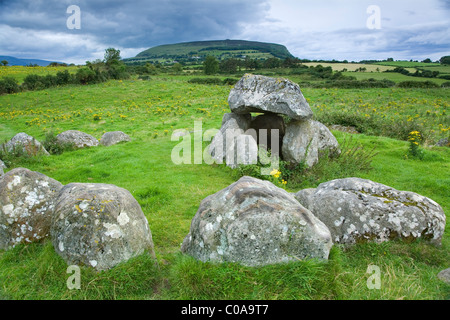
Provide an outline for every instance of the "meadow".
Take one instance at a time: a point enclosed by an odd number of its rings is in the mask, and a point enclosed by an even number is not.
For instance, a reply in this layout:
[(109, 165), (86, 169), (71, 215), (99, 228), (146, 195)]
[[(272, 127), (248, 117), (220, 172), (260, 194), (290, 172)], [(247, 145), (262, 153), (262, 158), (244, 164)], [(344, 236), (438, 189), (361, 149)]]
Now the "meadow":
[[(120, 130), (131, 136), (132, 142), (111, 146), (70, 151), (48, 157), (9, 159), (8, 168), (23, 167), (43, 173), (65, 184), (72, 182), (109, 183), (129, 190), (140, 204), (149, 222), (153, 237), (157, 259), (156, 263), (147, 255), (139, 256), (110, 270), (97, 273), (82, 266), (81, 290), (68, 290), (67, 285), (67, 265), (54, 251), (50, 241), (28, 245), (20, 245), (8, 251), (0, 251), (0, 298), (9, 299), (238, 299), (299, 300), (322, 299), (412, 299), (429, 300), (450, 298), (450, 287), (436, 277), (438, 272), (448, 267), (450, 247), (449, 221), (440, 248), (418, 240), (411, 243), (396, 241), (379, 244), (362, 243), (351, 247), (334, 246), (327, 262), (311, 260), (256, 268), (245, 267), (234, 263), (217, 264), (200, 262), (180, 253), (180, 246), (202, 199), (224, 188), (238, 179), (244, 172), (221, 165), (193, 164), (176, 166), (171, 160), (171, 151), (178, 141), (171, 141), (171, 133), (177, 129), (194, 130), (194, 121), (202, 121), (203, 130), (220, 127), (223, 114), (229, 111), (227, 100), (231, 86), (194, 84), (187, 82), (194, 76), (162, 74), (143, 81), (133, 77), (128, 80), (114, 80), (92, 85), (73, 85), (0, 96), (0, 141), (6, 141), (19, 132), (26, 132), (42, 142), (49, 133), (55, 134), (70, 129), (81, 130), (99, 139), (104, 132)], [(354, 135), (339, 131), (332, 131), (340, 143), (351, 140), (366, 150), (376, 150), (369, 169), (351, 166), (344, 161), (323, 160), (315, 169), (287, 181), (286, 190), (293, 192), (336, 178), (355, 176), (373, 180), (401, 190), (413, 191), (433, 199), (441, 205), (448, 218), (450, 207), (449, 148), (433, 146), (438, 140), (449, 136), (450, 123), (449, 110), (450, 99), (447, 88), (425, 89), (388, 88), (384, 89), (338, 89), (304, 88), (302, 92), (310, 104), (317, 119), (323, 123), (355, 126), (362, 133)], [(408, 157), (407, 134), (415, 129), (423, 133), (423, 159)], [(381, 271), (381, 288), (373, 291), (367, 287), (368, 265), (378, 265)]]

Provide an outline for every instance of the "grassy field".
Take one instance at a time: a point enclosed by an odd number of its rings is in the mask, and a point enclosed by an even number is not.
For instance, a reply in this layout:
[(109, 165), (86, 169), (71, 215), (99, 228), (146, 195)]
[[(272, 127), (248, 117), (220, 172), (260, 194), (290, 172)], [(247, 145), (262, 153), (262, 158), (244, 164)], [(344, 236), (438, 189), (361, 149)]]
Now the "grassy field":
[(55, 75), (59, 72), (63, 72), (67, 70), (71, 73), (76, 73), (78, 67), (74, 66), (62, 67), (63, 66), (53, 67), (48, 66), (46, 67), (42, 67), (40, 66), (36, 67), (14, 66), (0, 66), (0, 79), (7, 76), (15, 78), (20, 85), (26, 76), (30, 74), (34, 74), (42, 76), (48, 75)]
[[(171, 133), (176, 129), (194, 130), (194, 121), (202, 120), (203, 130), (219, 127), (224, 113), (229, 112), (227, 100), (231, 87), (190, 84), (188, 76), (160, 75), (143, 82), (136, 79), (113, 81), (87, 86), (68, 86), (39, 91), (0, 96), (0, 140), (5, 141), (19, 132), (25, 132), (42, 141), (50, 130), (56, 133), (71, 129), (82, 130), (100, 139), (102, 132), (120, 130), (130, 135), (133, 142), (111, 146), (70, 151), (48, 157), (16, 159), (9, 168), (21, 166), (41, 172), (65, 184), (72, 182), (110, 183), (129, 190), (141, 205), (151, 227), (157, 258), (156, 266), (148, 254), (137, 257), (110, 270), (98, 273), (83, 267), (81, 277), (81, 290), (67, 290), (67, 265), (54, 251), (50, 241), (29, 245), (20, 245), (8, 251), (0, 251), (0, 298), (15, 299), (290, 299), (450, 299), (450, 287), (435, 277), (438, 272), (449, 267), (450, 255), (449, 222), (440, 248), (420, 241), (405, 243), (396, 241), (382, 244), (359, 244), (348, 248), (335, 245), (327, 262), (301, 261), (280, 265), (251, 268), (232, 263), (220, 264), (202, 263), (180, 253), (180, 245), (189, 230), (190, 223), (202, 199), (224, 188), (238, 179), (240, 172), (221, 165), (174, 165), (171, 160), (171, 150), (179, 142), (171, 140)], [(360, 123), (364, 134), (353, 135), (333, 130), (340, 144), (351, 138), (367, 149), (376, 148), (377, 154), (372, 161), (372, 169), (368, 171), (348, 167), (343, 163), (323, 163), (315, 174), (306, 175), (304, 180), (288, 181), (286, 189), (293, 192), (336, 178), (356, 176), (373, 180), (401, 190), (415, 191), (440, 203), (448, 217), (450, 208), (449, 148), (432, 146), (433, 142), (449, 135), (449, 89), (322, 89), (304, 88), (303, 92), (318, 119), (324, 122), (349, 121)], [(408, 142), (393, 137), (386, 127), (403, 127), (407, 131), (418, 126), (429, 137), (423, 148), (423, 160), (407, 158)], [(370, 290), (366, 285), (369, 275), (366, 270), (371, 263), (380, 267), (382, 284), (380, 290)]]

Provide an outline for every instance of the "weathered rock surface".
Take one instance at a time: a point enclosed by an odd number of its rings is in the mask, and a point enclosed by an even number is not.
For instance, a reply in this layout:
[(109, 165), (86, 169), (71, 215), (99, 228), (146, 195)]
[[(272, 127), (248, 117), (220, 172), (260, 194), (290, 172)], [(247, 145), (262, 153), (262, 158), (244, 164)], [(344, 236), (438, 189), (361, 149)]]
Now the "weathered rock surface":
[(423, 238), (435, 244), (440, 244), (445, 227), (446, 217), (440, 205), (428, 198), (412, 192), (400, 191), (385, 185), (368, 180), (357, 178), (345, 178), (331, 181), (321, 184), (315, 189), (302, 190), (295, 194), (296, 199), (307, 208), (319, 219), (326, 224), (332, 234), (332, 238), (335, 243), (352, 244), (361, 241), (368, 241), (381, 242), (398, 238), (408, 240)]
[(227, 156), (227, 149), (231, 150), (228, 155), (229, 158), (235, 160), (235, 153), (234, 153), (236, 141), (236, 137), (248, 130), (250, 126), (251, 118), (250, 114), (245, 115), (241, 115), (232, 113), (224, 114), (222, 121), (222, 125), (219, 132), (215, 135), (208, 149), (212, 157), (216, 162), (221, 164), (225, 161)]
[(274, 78), (258, 75), (245, 74), (236, 84), (229, 94), (228, 102), (232, 112), (239, 114), (247, 114), (251, 112), (268, 112), (286, 115), (293, 119), (300, 120), (310, 119), (313, 114), (309, 105), (302, 93), (298, 85), (286, 79)]
[(61, 190), (56, 202), (51, 228), (52, 242), (56, 251), (68, 264), (85, 265), (100, 270), (109, 269), (122, 262), (147, 251), (154, 257), (154, 250), (151, 231), (139, 204), (128, 191), (113, 185), (103, 184), (92, 184), (70, 183)]
[(22, 148), (23, 152), (31, 156), (40, 155), (49, 155), (49, 154), (42, 145), (42, 144), (33, 137), (23, 132), (17, 134), (7, 142), (4, 144), (4, 148), (9, 152), (12, 152), (18, 148)]
[(450, 284), (450, 268), (447, 268), (438, 273), (437, 277), (441, 280), (447, 283), (448, 284)]
[(0, 177), (0, 249), (7, 249), (21, 243), (27, 243), (40, 241), (49, 235), (51, 220), (56, 197), (63, 186), (61, 183), (38, 172), (31, 171), (24, 168), (15, 168)]
[(117, 144), (121, 142), (127, 142), (131, 141), (131, 139), (128, 135), (121, 131), (115, 131), (111, 132), (107, 132), (103, 134), (99, 143), (105, 146), (109, 146)]
[(223, 262), (236, 262), (250, 266), (258, 266), (310, 258), (327, 259), (332, 245), (329, 229), (309, 211), (302, 206), (293, 196), (269, 182), (249, 177), (242, 177), (241, 179), (215, 194), (209, 196), (203, 200), (192, 222), (190, 230), (182, 245), (182, 251), (202, 261)]
[(310, 120), (304, 121), (291, 121), (287, 126), (283, 141), (282, 150), (283, 160), (293, 163), (298, 164), (304, 161), (309, 168), (316, 164), (323, 153), (327, 150), (333, 153), (340, 153), (338, 142), (334, 136), (327, 127), (318, 121)]
[(0, 162), (0, 176), (4, 174), (4, 169), (7, 169), (7, 167), (1, 159)]
[(79, 148), (98, 146), (99, 142), (97, 139), (90, 135), (86, 133), (76, 130), (69, 130), (61, 133), (56, 136), (58, 143), (65, 144), (71, 144), (76, 147)]

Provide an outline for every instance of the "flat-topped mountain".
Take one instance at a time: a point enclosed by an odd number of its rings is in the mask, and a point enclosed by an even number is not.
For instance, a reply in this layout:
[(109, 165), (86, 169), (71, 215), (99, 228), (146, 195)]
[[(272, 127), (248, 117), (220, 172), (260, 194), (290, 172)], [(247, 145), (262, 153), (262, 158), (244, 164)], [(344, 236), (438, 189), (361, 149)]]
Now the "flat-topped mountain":
[(216, 56), (219, 60), (231, 58), (237, 58), (244, 59), (248, 57), (254, 59), (262, 59), (275, 58), (284, 59), (292, 56), (285, 46), (279, 44), (240, 40), (215, 40), (211, 41), (200, 41), (161, 45), (143, 51), (133, 58), (124, 59), (126, 63), (141, 62), (147, 62), (182, 61), (186, 62), (191, 61), (203, 61), (209, 55)]

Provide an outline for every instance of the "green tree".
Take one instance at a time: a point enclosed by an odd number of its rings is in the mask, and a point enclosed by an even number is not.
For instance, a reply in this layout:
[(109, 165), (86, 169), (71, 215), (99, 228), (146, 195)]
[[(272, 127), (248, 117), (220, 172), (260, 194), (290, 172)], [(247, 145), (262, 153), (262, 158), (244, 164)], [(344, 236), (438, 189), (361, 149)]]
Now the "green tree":
[(219, 63), (217, 59), (213, 56), (207, 56), (204, 62), (203, 63), (204, 73), (208, 75), (216, 74), (219, 70)]
[(8, 61), (7, 60), (3, 60), (0, 62), (4, 65), (2, 66), (7, 66), (8, 65)]
[(172, 67), (172, 71), (176, 73), (181, 73), (183, 70), (183, 66), (179, 63), (175, 63)]
[(450, 56), (444, 56), (439, 60), (440, 62), (440, 64), (445, 64), (450, 65)]
[(231, 58), (229, 59), (228, 59), (221, 61), (219, 67), (221, 72), (228, 73), (234, 73), (238, 70), (239, 62), (237, 59)]
[(120, 52), (120, 50), (112, 48), (109, 48), (105, 50), (104, 58), (104, 62), (106, 65), (110, 65), (119, 63), (121, 59)]

